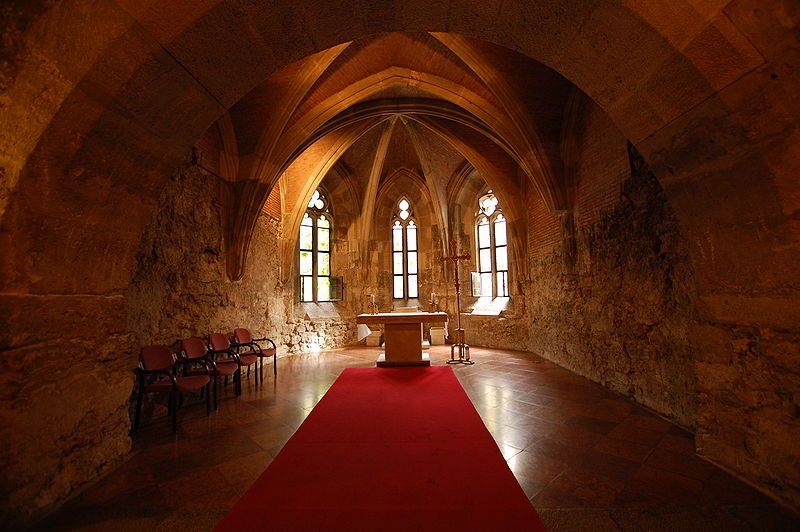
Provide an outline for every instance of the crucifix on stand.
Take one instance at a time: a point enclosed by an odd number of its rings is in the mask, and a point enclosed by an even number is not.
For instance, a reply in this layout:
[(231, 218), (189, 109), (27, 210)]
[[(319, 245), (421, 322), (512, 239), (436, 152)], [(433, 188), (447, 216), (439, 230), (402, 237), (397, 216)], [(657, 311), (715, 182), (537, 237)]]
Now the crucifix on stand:
[[(456, 342), (451, 345), (451, 358), (447, 364), (475, 364), (470, 360), (469, 347), (465, 342), (464, 331), (461, 324), (461, 314), (460, 310), (461, 298), (459, 276), (458, 261), (467, 260), (471, 258), (470, 254), (458, 255), (456, 249), (456, 243), (454, 239), (450, 243), (450, 256), (443, 257), (441, 261), (452, 261), (454, 266), (455, 274), (455, 287), (456, 293), (457, 317)], [(458, 352), (458, 358), (455, 357), (456, 349)]]

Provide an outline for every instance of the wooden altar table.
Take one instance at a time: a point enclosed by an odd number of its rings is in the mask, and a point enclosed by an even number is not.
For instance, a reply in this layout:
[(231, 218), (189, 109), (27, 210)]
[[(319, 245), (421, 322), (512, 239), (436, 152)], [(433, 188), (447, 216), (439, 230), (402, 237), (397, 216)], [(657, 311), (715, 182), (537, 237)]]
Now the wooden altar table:
[(445, 323), (448, 317), (446, 312), (391, 312), (389, 313), (361, 314), (356, 317), (357, 324), (384, 324), (384, 345), (385, 353), (380, 356), (377, 362), (378, 367), (397, 366), (430, 366), (430, 359), (428, 353), (422, 353), (422, 338), (421, 327), (422, 323), (431, 322)]

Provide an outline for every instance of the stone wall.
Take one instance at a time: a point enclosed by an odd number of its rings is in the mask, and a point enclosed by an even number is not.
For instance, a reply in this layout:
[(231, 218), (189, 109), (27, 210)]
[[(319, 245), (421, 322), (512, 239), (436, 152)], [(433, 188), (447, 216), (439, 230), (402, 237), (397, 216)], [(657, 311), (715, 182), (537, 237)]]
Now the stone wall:
[(328, 318), (302, 319), (298, 318), (290, 321), (280, 328), (280, 333), (276, 334), (274, 339), (287, 353), (296, 353), (313, 352), (323, 349), (328, 349), (351, 345), (356, 343), (356, 328), (352, 325), (353, 319), (345, 320), (338, 318)]
[(800, 506), (800, 391), (800, 333), (796, 328), (771, 326), (757, 323), (748, 326), (717, 321), (701, 320), (694, 329), (693, 336), (698, 355), (695, 362), (698, 385), (696, 446), (699, 453), (738, 472), (796, 507)]
[[(529, 320), (525, 317), (482, 316), (465, 314), (462, 318), (465, 331), (466, 340), (469, 345), (523, 351), (530, 350), (529, 329)], [(451, 317), (450, 326), (451, 342), (455, 336), (455, 320)]]
[(678, 226), (658, 182), (636, 153), (632, 153), (631, 178), (621, 184), (607, 183), (605, 187), (617, 190), (617, 202), (597, 216), (582, 218), (599, 221), (576, 226), (574, 259), (566, 256), (564, 240), (531, 257), (531, 281), (527, 290), (529, 311), (531, 316), (530, 350), (614, 390), (624, 394), (687, 427), (694, 427), (695, 396), (695, 378), (689, 338), (694, 313), (693, 284), (686, 243), (681, 238)]
[(170, 180), (159, 201), (158, 211), (145, 229), (134, 275), (126, 296), (129, 329), (136, 334), (140, 345), (169, 342), (188, 336), (205, 336), (211, 332), (228, 332), (239, 326), (250, 328), (256, 336), (268, 336), (276, 341), (280, 355), (344, 345), (353, 341), (355, 328), (349, 325), (348, 314), (313, 320), (294, 306), (290, 296), (284, 296), (280, 277), (281, 223), (267, 216), (260, 216), (253, 236), (244, 277), (240, 281), (230, 282), (225, 275), (217, 196), (218, 178), (197, 165), (187, 164), (180, 168)]

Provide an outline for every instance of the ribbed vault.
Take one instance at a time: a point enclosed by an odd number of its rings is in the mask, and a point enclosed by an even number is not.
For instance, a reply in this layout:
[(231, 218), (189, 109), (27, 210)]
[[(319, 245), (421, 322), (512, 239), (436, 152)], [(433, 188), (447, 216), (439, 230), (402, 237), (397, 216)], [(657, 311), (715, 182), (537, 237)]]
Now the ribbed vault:
[[(230, 165), (218, 173), (231, 182), (245, 183), (253, 201), (234, 194), (224, 217), (228, 237), (226, 255), (232, 280), (242, 276), (252, 227), (270, 190), (284, 173), (303, 180), (292, 166), (297, 159), (308, 159), (307, 151), (318, 152), (318, 143), (330, 142), (330, 137), (342, 138), (342, 132), (360, 123), (388, 120), (390, 124), (372, 150), (373, 164), (363, 194), (361, 235), (369, 235), (375, 197), (382, 174), (395, 168), (383, 168), (396, 124), (413, 148), (391, 164), (419, 167), (432, 198), (433, 209), (444, 240), (449, 239), (446, 200), (447, 176), (436, 173), (428, 164), (443, 141), (450, 147), (446, 156), (471, 163), (493, 187), (507, 193), (511, 227), (520, 219), (518, 175), (526, 176), (544, 199), (551, 211), (570, 210), (558, 142), (565, 97), (572, 85), (556, 73), (531, 60), (495, 47), (490, 55), (477, 44), (445, 34), (388, 34), (333, 47), (284, 68), (245, 96), (224, 117), (218, 129), (227, 133), (223, 149), (237, 152), (221, 155), (220, 161), (239, 161), (235, 178), (229, 179)], [(533, 98), (516, 90), (490, 61), (498, 62), (498, 57), (517, 69), (521, 65), (539, 72), (537, 89)], [(292, 199), (289, 204), (299, 208), (325, 175), (315, 171), (305, 177), (304, 194)], [(524, 255), (524, 235), (517, 235), (513, 248), (518, 258)], [(435, 143), (421, 142), (420, 128), (434, 133)], [(289, 229), (293, 231), (301, 216), (291, 211)], [(542, 100), (556, 110), (542, 113)], [(293, 270), (288, 262), (283, 270), (289, 276)], [(233, 191), (241, 190), (243, 185), (231, 185)], [(343, 155), (349, 145), (335, 152)], [(269, 95), (281, 94), (277, 102)]]

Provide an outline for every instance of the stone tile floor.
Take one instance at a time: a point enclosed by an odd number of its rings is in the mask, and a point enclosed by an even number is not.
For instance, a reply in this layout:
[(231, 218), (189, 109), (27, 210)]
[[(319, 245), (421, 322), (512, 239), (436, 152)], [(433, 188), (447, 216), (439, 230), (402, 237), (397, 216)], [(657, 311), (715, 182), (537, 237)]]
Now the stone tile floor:
[[(624, 398), (534, 355), (473, 347), (474, 366), (454, 366), (455, 371), (516, 476), (549, 530), (800, 530), (800, 516), (787, 511), (753, 489), (695, 455), (691, 435)], [(358, 347), (279, 359), (277, 382), (268, 371), (264, 387), (255, 387), (252, 378), (244, 384), (244, 394), (237, 400), (230, 385), (221, 395), (219, 409), (206, 418), (202, 401), (189, 399), (179, 413), (179, 431), (173, 434), (164, 407), (155, 406), (152, 419), (142, 424), (129, 460), (80, 494), (40, 524), (38, 529), (131, 530), (209, 530), (263, 471), (345, 367), (374, 367), (377, 348)], [(434, 365), (443, 365), (449, 356), (449, 346), (434, 346), (430, 354)]]

